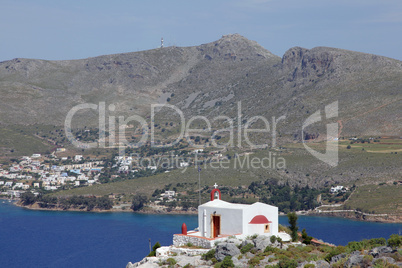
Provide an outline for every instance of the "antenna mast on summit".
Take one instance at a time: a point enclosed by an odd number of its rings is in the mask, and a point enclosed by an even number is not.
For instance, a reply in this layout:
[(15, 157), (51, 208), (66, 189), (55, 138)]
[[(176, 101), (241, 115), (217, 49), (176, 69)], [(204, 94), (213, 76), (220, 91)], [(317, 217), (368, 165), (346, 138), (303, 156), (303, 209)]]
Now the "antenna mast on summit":
[(161, 46), (159, 47), (163, 48), (164, 46), (164, 42), (163, 44), (164, 41), (162, 36), (161, 41)]

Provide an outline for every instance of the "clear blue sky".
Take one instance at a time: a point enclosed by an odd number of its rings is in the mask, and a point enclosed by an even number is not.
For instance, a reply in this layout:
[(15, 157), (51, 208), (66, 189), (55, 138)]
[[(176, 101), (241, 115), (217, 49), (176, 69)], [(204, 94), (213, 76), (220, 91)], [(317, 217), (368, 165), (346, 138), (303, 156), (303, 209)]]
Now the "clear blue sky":
[(205, 0), (201, 1), (181, 0), (153, 0), (143, 1), (135, 0), (117, 1), (96, 0), (92, 1), (74, 0), (63, 1), (57, 0), (0, 0), (0, 61), (16, 58), (36, 58), (53, 60), (64, 59), (76, 59), (117, 53), (151, 49), (159, 46), (161, 36), (165, 41), (165, 45), (190, 46), (211, 42), (218, 39), (224, 34), (237, 33), (257, 42), (278, 56), (282, 56), (286, 50), (294, 46), (309, 48), (320, 46), (328, 46), (382, 55), (402, 60), (402, 1), (398, 0), (266, 0)]

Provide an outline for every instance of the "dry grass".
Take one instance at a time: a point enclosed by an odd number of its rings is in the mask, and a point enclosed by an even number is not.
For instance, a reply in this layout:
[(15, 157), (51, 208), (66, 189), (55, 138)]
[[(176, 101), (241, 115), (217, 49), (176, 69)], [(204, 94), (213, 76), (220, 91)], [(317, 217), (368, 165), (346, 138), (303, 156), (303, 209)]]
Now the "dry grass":
[(367, 185), (359, 187), (356, 190), (350, 198), (345, 204), (353, 209), (359, 209), (364, 212), (377, 213), (402, 214), (402, 190), (401, 185), (384, 184), (382, 185)]

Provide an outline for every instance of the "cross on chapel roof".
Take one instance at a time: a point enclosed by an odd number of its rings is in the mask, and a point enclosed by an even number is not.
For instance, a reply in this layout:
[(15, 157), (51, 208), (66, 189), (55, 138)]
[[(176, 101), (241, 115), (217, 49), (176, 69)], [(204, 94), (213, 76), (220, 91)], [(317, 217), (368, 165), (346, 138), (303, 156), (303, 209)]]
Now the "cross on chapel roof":
[(215, 187), (215, 189), (219, 186), (215, 183), (213, 186)]

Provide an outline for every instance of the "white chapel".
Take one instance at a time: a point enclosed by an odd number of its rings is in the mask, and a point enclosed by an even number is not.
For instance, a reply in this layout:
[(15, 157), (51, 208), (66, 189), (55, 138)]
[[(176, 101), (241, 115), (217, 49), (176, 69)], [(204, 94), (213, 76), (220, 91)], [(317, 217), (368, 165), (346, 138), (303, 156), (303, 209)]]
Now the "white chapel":
[(221, 200), (221, 193), (216, 184), (215, 187), (211, 192), (211, 197), (210, 201), (203, 204), (198, 207), (198, 229), (188, 232), (184, 223), (182, 227), (182, 234), (174, 235), (173, 241), (176, 246), (183, 245), (189, 242), (195, 245), (202, 246), (206, 246), (217, 240), (231, 236), (244, 237), (257, 234), (269, 236), (278, 235), (278, 208), (270, 205), (258, 202), (250, 205), (244, 204), (239, 204), (231, 203)]

